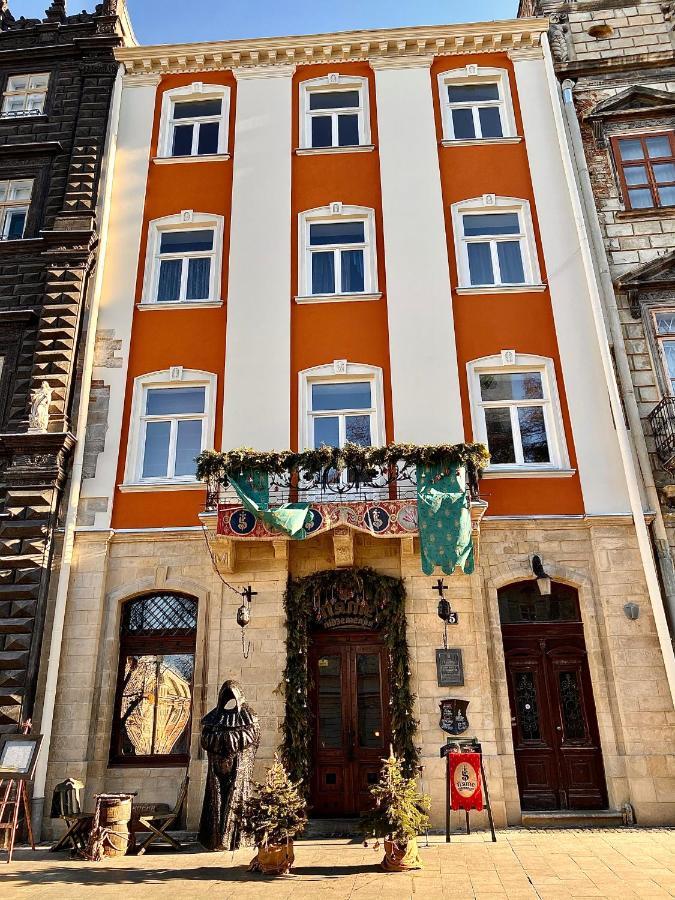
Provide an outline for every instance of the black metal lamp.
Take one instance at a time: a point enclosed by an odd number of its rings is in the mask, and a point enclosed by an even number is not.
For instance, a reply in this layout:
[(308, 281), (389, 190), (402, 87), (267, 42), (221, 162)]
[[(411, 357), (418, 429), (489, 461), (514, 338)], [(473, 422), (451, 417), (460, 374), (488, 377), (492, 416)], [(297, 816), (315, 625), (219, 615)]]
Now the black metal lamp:
[(245, 630), (251, 619), (251, 614), (250, 609), (252, 598), (258, 594), (253, 590), (250, 584), (241, 592), (243, 603), (237, 610), (236, 619), (238, 626), (242, 629), (241, 633), (242, 639), (242, 652), (245, 659), (249, 658), (251, 647), (251, 642), (245, 643)]
[(446, 588), (443, 579), (439, 578), (436, 585), (432, 588), (439, 593), (439, 599), (437, 611), (438, 616), (444, 624), (444, 648), (447, 649), (447, 626), (450, 624), (458, 624), (458, 614), (453, 610), (449, 600), (445, 599), (444, 592)]
[(551, 596), (551, 579), (545, 571), (541, 559), (537, 554), (532, 559), (532, 570), (536, 578), (539, 591), (542, 596)]

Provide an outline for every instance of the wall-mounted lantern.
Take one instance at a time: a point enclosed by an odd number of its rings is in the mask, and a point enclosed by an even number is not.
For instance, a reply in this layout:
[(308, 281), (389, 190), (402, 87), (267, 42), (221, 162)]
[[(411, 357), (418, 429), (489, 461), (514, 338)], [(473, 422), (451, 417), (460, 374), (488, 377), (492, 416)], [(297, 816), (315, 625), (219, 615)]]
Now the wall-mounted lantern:
[(547, 597), (551, 595), (551, 579), (545, 571), (543, 565), (541, 558), (537, 555), (532, 557), (532, 570), (536, 578), (539, 591), (542, 596)]

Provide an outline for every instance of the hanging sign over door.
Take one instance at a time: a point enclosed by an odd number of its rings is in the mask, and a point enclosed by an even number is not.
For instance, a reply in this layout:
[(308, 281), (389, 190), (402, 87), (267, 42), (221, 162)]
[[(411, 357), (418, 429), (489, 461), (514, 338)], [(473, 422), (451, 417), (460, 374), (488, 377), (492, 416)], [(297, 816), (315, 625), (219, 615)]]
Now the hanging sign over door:
[(483, 811), (483, 794), (481, 774), (481, 757), (479, 753), (460, 753), (450, 752), (447, 757), (449, 769), (449, 781), (451, 797), (451, 810), (472, 810)]

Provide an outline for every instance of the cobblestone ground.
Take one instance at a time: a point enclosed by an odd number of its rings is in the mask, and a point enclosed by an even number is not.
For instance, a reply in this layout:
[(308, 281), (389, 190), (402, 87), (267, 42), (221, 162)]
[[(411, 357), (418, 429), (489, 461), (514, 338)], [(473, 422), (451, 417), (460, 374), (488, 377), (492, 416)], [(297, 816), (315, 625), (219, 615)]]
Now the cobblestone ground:
[(509, 829), (498, 833), (498, 842), (494, 845), (484, 833), (454, 837), (449, 846), (436, 837), (420, 850), (426, 869), (411, 874), (386, 874), (379, 870), (380, 852), (348, 840), (316, 840), (296, 843), (296, 865), (291, 875), (275, 879), (246, 873), (251, 850), (228, 854), (211, 854), (192, 844), (182, 853), (158, 848), (141, 857), (127, 857), (95, 864), (70, 859), (66, 853), (51, 854), (44, 846), (34, 853), (21, 847), (9, 866), (0, 855), (0, 897), (4, 900), (19, 898), (63, 898), (71, 900), (84, 896), (98, 900), (172, 897), (178, 900), (197, 898), (303, 898), (328, 897), (336, 900), (364, 898), (433, 900), (440, 898), (488, 900), (492, 898), (611, 898), (620, 900), (675, 897), (675, 829), (631, 829), (543, 831)]

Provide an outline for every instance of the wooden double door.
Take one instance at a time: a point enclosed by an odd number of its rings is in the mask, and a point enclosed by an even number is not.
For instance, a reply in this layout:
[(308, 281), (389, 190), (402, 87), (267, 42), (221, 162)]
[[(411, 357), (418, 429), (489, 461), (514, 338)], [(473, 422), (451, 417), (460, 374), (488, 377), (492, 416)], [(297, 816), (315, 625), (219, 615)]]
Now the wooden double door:
[(604, 771), (582, 625), (578, 623), (539, 624), (538, 623), (502, 625), (511, 713), (511, 720), (518, 782), (523, 810), (606, 809), (607, 801)]
[(356, 816), (372, 805), (369, 789), (378, 781), (383, 759), (390, 743), (388, 670), (386, 649), (376, 633), (364, 632), (328, 631), (314, 636), (309, 655), (310, 673), (310, 696), (313, 730), (312, 814), (319, 816)]

